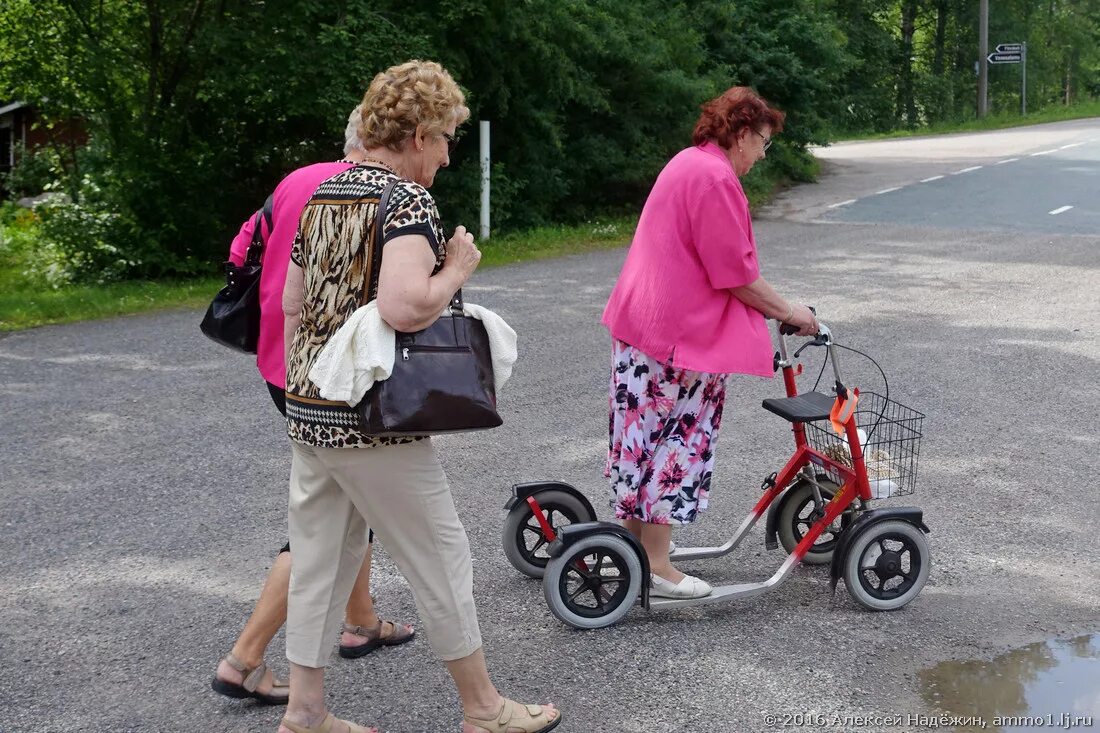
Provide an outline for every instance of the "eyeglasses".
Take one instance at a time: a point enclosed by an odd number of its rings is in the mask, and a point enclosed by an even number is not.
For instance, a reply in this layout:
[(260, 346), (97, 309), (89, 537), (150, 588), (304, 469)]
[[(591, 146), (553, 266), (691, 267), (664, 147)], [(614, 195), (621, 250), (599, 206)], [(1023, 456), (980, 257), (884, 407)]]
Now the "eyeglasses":
[(759, 136), (760, 136), (763, 142), (763, 150), (767, 151), (771, 145), (772, 141), (770, 137), (767, 137), (758, 131), (754, 129), (753, 132)]
[(446, 132), (441, 133), (445, 139), (447, 143), (448, 147), (448, 154), (451, 155), (453, 154), (456, 148), (459, 141), (459, 138)]

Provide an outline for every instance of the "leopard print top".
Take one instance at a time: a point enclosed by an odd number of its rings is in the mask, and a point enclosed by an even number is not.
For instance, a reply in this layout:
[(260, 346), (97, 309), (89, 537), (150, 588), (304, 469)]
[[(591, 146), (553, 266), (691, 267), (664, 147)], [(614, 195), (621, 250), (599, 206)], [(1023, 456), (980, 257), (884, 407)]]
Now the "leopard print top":
[[(322, 182), (303, 210), (290, 259), (304, 270), (304, 301), (301, 323), (294, 335), (287, 365), (286, 401), (289, 438), (297, 442), (318, 447), (368, 447), (408, 443), (419, 437), (377, 438), (360, 433), (358, 412), (346, 403), (321, 399), (318, 388), (308, 379), (308, 372), (325, 345), (356, 309), (376, 296), (377, 282), (366, 283), (372, 268), (374, 233), (377, 205), (386, 186), (397, 176), (384, 168), (359, 165)], [(401, 235), (418, 234), (424, 236), (436, 254), (436, 273), (442, 267), (447, 251), (436, 202), (422, 185), (401, 179), (392, 192), (384, 223), (383, 243)]]

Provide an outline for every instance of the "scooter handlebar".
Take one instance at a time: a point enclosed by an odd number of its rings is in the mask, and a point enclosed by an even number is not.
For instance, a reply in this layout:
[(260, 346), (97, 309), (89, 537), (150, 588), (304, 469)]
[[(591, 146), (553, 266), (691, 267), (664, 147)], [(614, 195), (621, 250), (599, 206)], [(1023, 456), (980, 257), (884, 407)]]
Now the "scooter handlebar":
[(794, 356), (797, 359), (804, 350), (811, 346), (831, 346), (832, 342), (830, 329), (823, 323), (819, 322), (819, 330), (812, 340), (806, 342), (795, 351)]
[[(794, 326), (785, 322), (781, 322), (779, 328), (780, 334), (786, 336), (797, 334), (798, 329)], [(816, 315), (816, 309), (812, 306), (806, 306), (810, 311)]]

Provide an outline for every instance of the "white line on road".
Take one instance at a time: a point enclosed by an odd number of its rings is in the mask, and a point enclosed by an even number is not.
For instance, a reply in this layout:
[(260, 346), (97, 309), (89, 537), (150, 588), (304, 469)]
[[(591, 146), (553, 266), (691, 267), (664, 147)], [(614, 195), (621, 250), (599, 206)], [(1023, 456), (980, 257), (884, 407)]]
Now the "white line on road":
[(974, 166), (966, 168), (954, 172), (950, 175), (956, 175), (969, 172), (980, 169), (984, 166), (978, 165), (980, 166)]
[(1030, 154), (1031, 157), (1046, 155), (1051, 153), (1056, 152), (1056, 149), (1051, 149), (1049, 150), (1037, 152)]
[(1082, 142), (1079, 142), (1077, 143), (1069, 144), (1061, 146), (1059, 149), (1062, 150), (1071, 148), (1083, 145), (1086, 143)]
[(832, 204), (827, 207), (831, 209), (847, 205), (856, 202), (856, 199), (851, 199), (837, 203)]
[(923, 179), (919, 182), (923, 183), (930, 182), (944, 178), (944, 176), (942, 175), (936, 175), (938, 176), (934, 176), (924, 179)]
[(1066, 205), (1050, 211), (1049, 214), (1052, 215), (1057, 215), (1065, 212), (1075, 207), (1071, 205)]
[(1019, 160), (1019, 158), (1011, 158), (999, 161), (994, 165), (1000, 165), (1012, 162), (1015, 162)]
[(887, 188), (876, 192), (876, 195), (879, 195), (899, 190), (902, 187), (890, 187), (892, 188)]

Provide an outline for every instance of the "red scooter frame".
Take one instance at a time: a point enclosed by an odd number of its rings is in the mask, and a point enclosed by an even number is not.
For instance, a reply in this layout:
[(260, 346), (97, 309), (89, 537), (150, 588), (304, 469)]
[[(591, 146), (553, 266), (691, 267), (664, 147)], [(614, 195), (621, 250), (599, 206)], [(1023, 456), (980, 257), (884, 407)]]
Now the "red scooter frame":
[[(873, 497), (855, 412), (859, 392), (843, 385), (831, 332), (825, 325), (809, 345), (827, 346), (835, 377), (835, 397), (816, 392), (799, 395), (795, 378), (803, 371), (788, 358), (785, 337), (792, 331), (781, 325), (775, 367), (782, 372), (786, 399), (764, 400), (764, 408), (791, 421), (796, 449), (781, 470), (764, 481), (764, 492), (728, 543), (718, 547), (677, 548), (669, 555), (672, 560), (698, 560), (729, 554), (796, 480), (805, 482), (814, 487), (815, 507), (825, 506), (805, 532), (780, 567), (767, 581), (719, 586), (708, 597), (685, 599), (649, 598), (647, 582), (630, 584), (630, 592), (636, 592), (646, 608), (676, 607), (723, 601), (761, 594), (784, 582), (826, 531), (838, 532), (834, 525), (846, 511), (855, 516), (840, 532), (831, 556), (834, 585), (851, 545), (867, 545), (853, 539), (885, 523), (885, 532), (901, 522), (916, 528), (917, 532), (903, 531), (903, 535), (927, 533), (919, 508), (867, 509)], [(506, 506), (514, 516), (522, 511), (526, 524), (511, 523), (505, 533), (505, 547), (520, 538), (524, 530), (541, 532), (539, 547), (548, 544), (549, 559), (543, 577), (547, 599), (556, 616), (579, 628), (596, 628), (614, 623), (626, 610), (601, 616), (599, 611), (570, 614), (567, 601), (554, 602), (552, 595), (566, 592), (562, 573), (573, 572), (587, 578), (572, 588), (590, 588), (598, 605), (611, 598), (602, 586), (613, 581), (603, 576), (604, 560), (592, 561), (580, 553), (602, 542), (621, 556), (632, 550), (637, 556), (637, 572), (648, 580), (648, 557), (634, 536), (617, 524), (596, 521), (589, 503), (577, 489), (557, 481), (513, 486), (513, 497)], [(814, 448), (807, 438), (805, 423), (828, 419), (844, 434), (850, 466)], [(915, 578), (898, 604), (866, 602), (852, 589), (848, 573), (843, 576), (859, 603), (879, 611), (900, 607), (917, 595), (927, 576), (927, 547), (922, 537), (908, 539), (917, 554)], [(560, 505), (573, 505), (571, 524), (556, 530), (539, 500), (541, 496)], [(829, 499), (822, 495), (822, 475), (834, 477), (840, 485)], [(508, 557), (518, 569), (536, 578), (540, 569), (519, 566), (512, 551)], [(584, 540), (584, 545), (571, 554), (569, 548)], [(627, 575), (634, 560), (623, 561)], [(885, 565), (896, 566), (896, 559), (888, 557)], [(619, 597), (617, 608), (625, 603)]]

